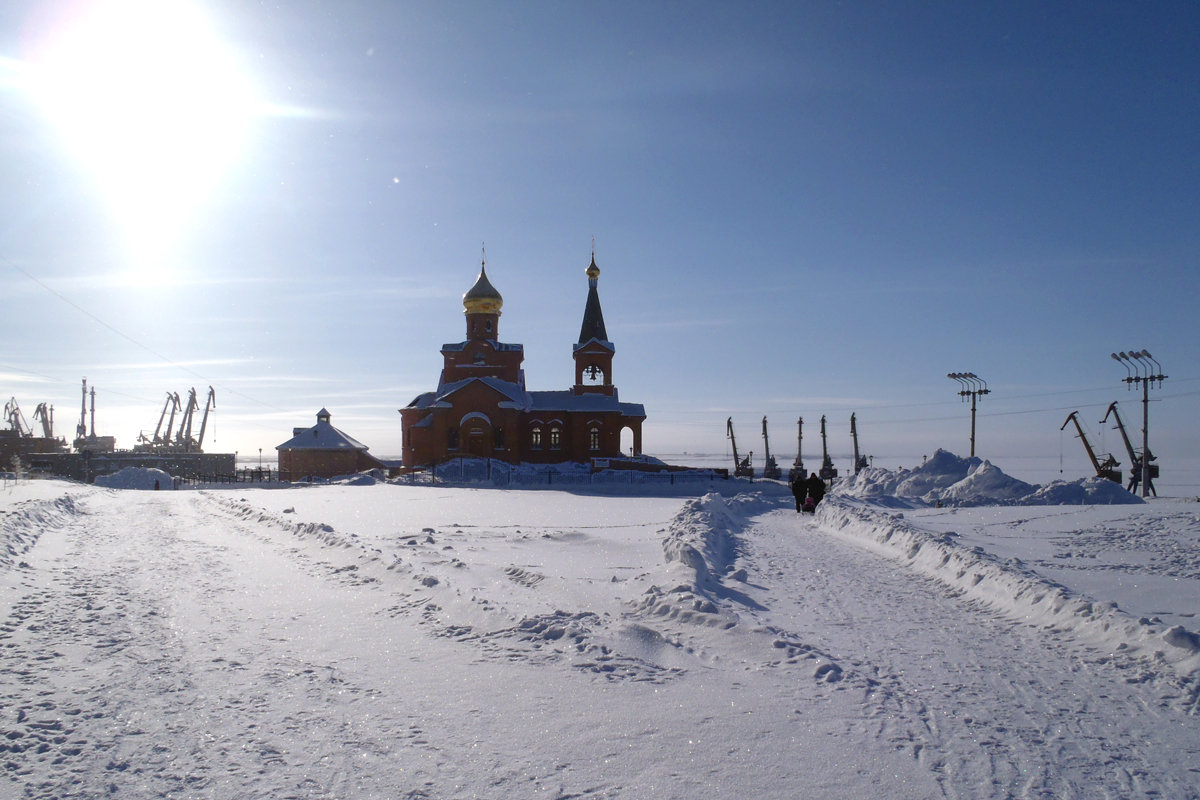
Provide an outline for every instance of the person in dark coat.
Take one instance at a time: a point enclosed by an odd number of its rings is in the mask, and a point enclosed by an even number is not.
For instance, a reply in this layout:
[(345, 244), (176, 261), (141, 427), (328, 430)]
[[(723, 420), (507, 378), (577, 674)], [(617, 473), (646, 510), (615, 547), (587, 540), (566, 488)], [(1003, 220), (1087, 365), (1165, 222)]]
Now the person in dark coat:
[(825, 491), (824, 481), (815, 474), (817, 473), (812, 473), (806, 482), (806, 490), (808, 495), (812, 497), (814, 501), (814, 505), (818, 504), (823, 498)]
[(797, 513), (803, 511), (803, 502), (808, 493), (807, 480), (801, 475), (796, 476), (792, 482), (790, 487), (795, 499)]

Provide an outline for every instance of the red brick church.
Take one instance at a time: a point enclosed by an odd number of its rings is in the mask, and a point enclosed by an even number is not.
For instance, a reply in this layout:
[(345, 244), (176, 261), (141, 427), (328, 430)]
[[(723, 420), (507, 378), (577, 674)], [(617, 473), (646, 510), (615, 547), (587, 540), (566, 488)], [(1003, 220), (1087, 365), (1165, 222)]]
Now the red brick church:
[(559, 391), (528, 391), (525, 384), (523, 345), (498, 341), (498, 325), (504, 299), (487, 278), (485, 262), (475, 284), (463, 296), (467, 340), (442, 346), (444, 365), (436, 391), (421, 394), (400, 411), (403, 429), (403, 463), (406, 468), (429, 465), (462, 456), (499, 459), (511, 463), (586, 462), (593, 458), (621, 457), (621, 431), (631, 430), (634, 455), (642, 454), (641, 427), (646, 417), (643, 405), (620, 402), (612, 379), (613, 343), (608, 339), (597, 289), (599, 272), (594, 255), (586, 271), (589, 287), (579, 339), (573, 346), (576, 379), (571, 389)]

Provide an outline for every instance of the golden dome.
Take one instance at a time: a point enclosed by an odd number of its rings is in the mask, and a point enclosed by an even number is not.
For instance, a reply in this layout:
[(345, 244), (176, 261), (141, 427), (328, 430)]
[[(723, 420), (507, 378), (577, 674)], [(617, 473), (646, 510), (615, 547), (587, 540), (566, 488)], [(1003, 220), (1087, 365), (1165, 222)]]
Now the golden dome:
[(485, 266), (481, 266), (481, 271), (476, 282), (463, 296), (463, 302), (465, 313), (484, 313), (499, 314), (503, 304), (503, 298), (487, 278)]
[(600, 274), (600, 270), (595, 262), (595, 257), (593, 252), (590, 265), (585, 272), (590, 280), (596, 280)]

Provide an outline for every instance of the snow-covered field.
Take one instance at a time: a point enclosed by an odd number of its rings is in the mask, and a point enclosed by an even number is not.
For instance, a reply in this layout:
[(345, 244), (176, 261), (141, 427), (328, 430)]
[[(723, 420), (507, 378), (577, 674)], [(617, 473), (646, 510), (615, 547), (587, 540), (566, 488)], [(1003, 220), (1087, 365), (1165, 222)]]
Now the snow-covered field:
[(6, 484), (0, 497), (0, 797), (429, 798), (763, 798), (1200, 797), (1200, 504), (1190, 497), (1120, 505), (1013, 505), (1014, 483), (975, 465), (969, 486), (935, 475), (872, 470), (832, 493), (813, 516), (797, 514), (784, 485), (730, 481), (723, 491), (696, 498), (574, 491), (367, 485), (162, 491), (108, 489), (48, 480)]

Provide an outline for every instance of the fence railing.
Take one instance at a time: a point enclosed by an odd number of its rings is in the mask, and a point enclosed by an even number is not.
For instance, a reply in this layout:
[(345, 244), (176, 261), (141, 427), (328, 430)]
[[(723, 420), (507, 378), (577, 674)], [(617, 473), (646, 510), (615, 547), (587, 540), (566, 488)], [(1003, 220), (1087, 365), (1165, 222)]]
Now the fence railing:
[(624, 470), (604, 470), (593, 472), (585, 470), (562, 470), (551, 467), (540, 468), (527, 465), (515, 467), (505, 462), (474, 459), (432, 466), (425, 470), (407, 473), (393, 482), (414, 485), (454, 485), (481, 484), (499, 487), (611, 486), (680, 487), (702, 487), (716, 481), (728, 481), (728, 472), (709, 470), (662, 471)]
[(243, 468), (231, 473), (192, 476), (176, 478), (180, 485), (194, 486), (204, 484), (223, 484), (272, 482), (278, 480), (278, 475), (273, 473), (270, 467), (256, 468)]

